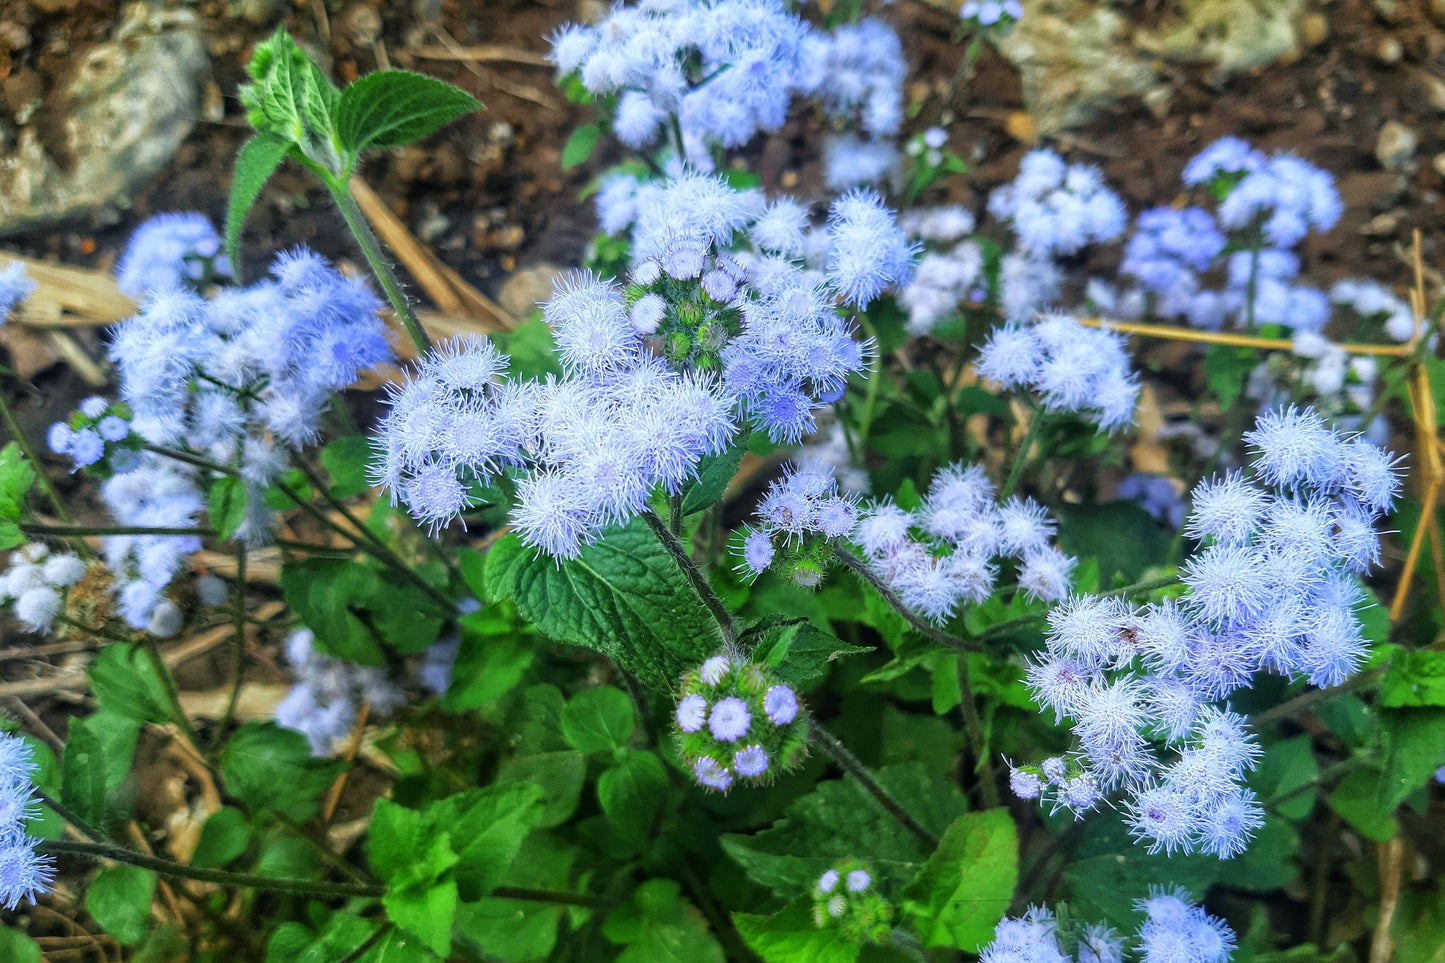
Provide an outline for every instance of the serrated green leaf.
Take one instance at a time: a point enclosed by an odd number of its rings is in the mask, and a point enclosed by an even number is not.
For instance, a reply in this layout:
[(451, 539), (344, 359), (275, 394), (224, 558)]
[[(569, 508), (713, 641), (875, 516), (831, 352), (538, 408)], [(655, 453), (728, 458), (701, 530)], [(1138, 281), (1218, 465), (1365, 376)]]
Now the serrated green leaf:
[(1376, 810), (1391, 812), (1408, 796), (1426, 783), (1441, 764), (1441, 747), (1445, 745), (1445, 708), (1382, 709), (1378, 712), (1378, 722), (1383, 739), (1385, 751), (1384, 771), (1377, 783)]
[(1267, 748), (1249, 779), (1249, 783), (1263, 805), (1288, 819), (1299, 820), (1308, 817), (1315, 807), (1315, 793), (1304, 788), (1318, 782), (1319, 772), (1310, 736), (1299, 736), (1273, 744)]
[(18, 523), (24, 509), (26, 496), (35, 481), (35, 474), (17, 442), (12, 441), (0, 449), (0, 519)]
[(239, 477), (223, 476), (211, 482), (207, 497), (208, 513), (213, 527), (221, 539), (229, 539), (244, 521), (247, 510), (248, 497), (244, 483)]
[(297, 820), (307, 819), (319, 812), (319, 799), (346, 765), (340, 761), (313, 757), (305, 735), (270, 722), (249, 722), (242, 725), (230, 738), (221, 757), (221, 771), (229, 792), (252, 809), (276, 809)]
[(743, 941), (767, 963), (853, 963), (858, 958), (860, 947), (843, 939), (836, 928), (819, 928), (813, 919), (812, 900), (806, 897), (793, 901), (788, 907), (770, 916), (733, 913), (734, 923)]
[(793, 622), (773, 626), (767, 630), (758, 642), (753, 658), (772, 669), (780, 680), (799, 688), (807, 688), (827, 675), (831, 663), (842, 657), (874, 651), (872, 647), (860, 647), (845, 642), (807, 622)]
[(450, 834), (460, 860), (454, 870), (461, 898), (471, 901), (487, 894), (499, 884), (519, 852), (523, 842), (543, 816), (542, 787), (529, 783), (513, 783), (470, 790), (447, 797), (430, 807), (424, 815), (430, 832), (444, 831)]
[(382, 666), (386, 659), (374, 626), (368, 626), (360, 616), (381, 590), (380, 581), (373, 570), (360, 562), (347, 559), (312, 558), (297, 562), (289, 562), (283, 566), (279, 581), (287, 602), (304, 624), (313, 631), (319, 649), (332, 657), (369, 666)]
[[(516, 625), (514, 619), (509, 620), (498, 615), (497, 610), (511, 605), (502, 603), (460, 619), (461, 640), (451, 677), (451, 685), (443, 699), (443, 706), (450, 711), (462, 711), (483, 706), (500, 698), (512, 690), (525, 676), (537, 655), (534, 634)], [(499, 632), (483, 630), (490, 626), (500, 626), (504, 631)]]
[(246, 216), (266, 183), (286, 156), (292, 145), (289, 140), (273, 133), (261, 132), (245, 143), (238, 153), (232, 172), (232, 179), (226, 217), (226, 245), (228, 256), (233, 264), (237, 263), (237, 250), (241, 232)]
[[(897, 884), (914, 877), (933, 851), (902, 826), (852, 778), (820, 782), (813, 792), (792, 802), (770, 828), (750, 836), (726, 835), (721, 838), (724, 851), (740, 864), (753, 881), (785, 898), (809, 892), (819, 876), (836, 862), (866, 852), (880, 879)], [(911, 764), (881, 768), (874, 774), (882, 786), (930, 830), (940, 835), (967, 807), (954, 781), (928, 773), (924, 767)]]
[(87, 910), (104, 929), (122, 943), (129, 945), (140, 942), (149, 930), (150, 907), (158, 877), (154, 871), (126, 865), (118, 865), (103, 868), (86, 890), (84, 903)]
[(1391, 663), (1382, 685), (1381, 704), (1387, 707), (1445, 706), (1445, 652), (1425, 650), (1400, 653)]
[(1107, 581), (1118, 572), (1131, 582), (1140, 579), (1147, 568), (1165, 563), (1172, 538), (1136, 501), (1121, 500), (1104, 503), (1072, 505), (1063, 502), (1054, 507), (1060, 521), (1059, 542), (1063, 550), (1080, 558), (1093, 557), (1098, 559), (1100, 573)]
[(736, 441), (727, 449), (720, 454), (707, 456), (700, 461), (696, 478), (684, 488), (680, 510), (684, 516), (693, 514), (717, 504), (725, 494), (728, 485), (737, 473), (741, 460), (747, 449), (745, 438)]
[(39, 945), (26, 935), (13, 928), (0, 928), (0, 958), (10, 963), (42, 963), (42, 954)]
[(964, 814), (949, 827), (935, 852), (904, 891), (905, 907), (926, 947), (945, 946), (972, 952), (992, 938), (994, 926), (1006, 913), (1012, 898), (1018, 867), (1018, 841), (1013, 822), (1005, 808)]
[(559, 563), (530, 549), (514, 534), (501, 538), (488, 553), (487, 590), (492, 599), (512, 598), (520, 614), (551, 639), (602, 651), (654, 687), (670, 687), (684, 670), (695, 667), (722, 647), (721, 632), (698, 595), (642, 518), (635, 519), (626, 527), (609, 529), (599, 542), (584, 549), (578, 558)]
[(89, 671), (91, 686), (102, 711), (143, 723), (156, 723), (172, 721), (173, 710), (164, 685), (146, 654), (135, 644), (114, 644), (105, 647)]
[(564, 171), (579, 165), (589, 158), (600, 139), (601, 131), (597, 125), (588, 124), (576, 128), (570, 135), (563, 148), (561, 156), (561, 166)]
[(0, 552), (26, 543), (26, 537), (17, 523), (7, 520), (0, 519)]
[[(549, 959), (557, 940), (558, 927), (565, 914), (573, 914), (573, 924), (581, 923), (591, 911), (536, 901), (485, 897), (459, 906), (456, 925), (462, 940), (474, 942), (488, 957), (514, 963)], [(528, 837), (525, 843), (526, 859), (517, 861), (506, 874), (505, 882), (511, 886), (568, 892), (572, 864), (578, 850), (547, 833), (537, 832)]]
[(598, 798), (609, 824), (622, 841), (636, 848), (641, 848), (650, 837), (653, 823), (666, 795), (667, 775), (661, 759), (652, 752), (630, 751), (600, 775), (597, 786)]
[(336, 107), (336, 135), (343, 149), (358, 155), (368, 149), (401, 146), (418, 140), (465, 114), (479, 109), (483, 106), (470, 95), (435, 78), (409, 71), (387, 70), (367, 74), (349, 85), (341, 94)]
[(641, 884), (633, 893), (630, 901), (611, 912), (603, 924), (603, 934), (609, 941), (627, 946), (617, 958), (617, 963), (724, 963), (725, 956), (700, 913), (682, 897), (680, 884), (670, 879), (651, 879)]
[(106, 823), (107, 767), (105, 748), (98, 737), (79, 720), (72, 720), (62, 760), (62, 780), (61, 803), (94, 828)]
[(626, 747), (635, 724), (635, 715), (631, 699), (620, 690), (613, 687), (601, 687), (580, 692), (568, 702), (562, 713), (561, 722), (563, 736), (572, 748), (585, 753), (609, 751)]
[(1347, 775), (1329, 796), (1330, 807), (1365, 838), (1378, 842), (1385, 842), (1399, 833), (1399, 824), (1393, 813), (1393, 808), (1385, 809), (1379, 806), (1380, 799), (1377, 790), (1380, 780), (1380, 773), (1376, 770), (1366, 768), (1353, 771)]
[(212, 814), (205, 822), (191, 860), (192, 865), (209, 868), (224, 866), (241, 856), (249, 846), (252, 838), (251, 828), (244, 814), (237, 808), (226, 806)]
[(388, 881), (401, 874), (414, 858), (424, 831), (422, 813), (380, 797), (375, 803), (369, 828), (367, 846), (370, 866), (379, 879)]
[[(448, 956), (451, 948), (451, 935), (458, 903), (458, 887), (455, 879), (447, 878), (414, 882), (395, 889), (390, 887), (381, 900), (389, 918), (400, 927), (420, 938), (427, 947), (439, 956)], [(443, 838), (433, 838), (426, 853), (434, 853), (441, 849), (454, 859)]]
[(440, 958), (424, 945), (422, 941), (403, 930), (390, 927), (364, 955), (356, 963), (438, 963)]
[(337, 439), (323, 447), (320, 458), (331, 478), (330, 494), (336, 498), (349, 498), (369, 491), (371, 486), (367, 478), (367, 468), (371, 453), (371, 443), (365, 436), (353, 435)]
[(509, 759), (498, 768), (497, 783), (524, 782), (535, 784), (544, 791), (542, 813), (536, 825), (544, 828), (560, 825), (568, 820), (576, 812), (586, 775), (586, 763), (584, 754), (571, 750), (526, 755)]

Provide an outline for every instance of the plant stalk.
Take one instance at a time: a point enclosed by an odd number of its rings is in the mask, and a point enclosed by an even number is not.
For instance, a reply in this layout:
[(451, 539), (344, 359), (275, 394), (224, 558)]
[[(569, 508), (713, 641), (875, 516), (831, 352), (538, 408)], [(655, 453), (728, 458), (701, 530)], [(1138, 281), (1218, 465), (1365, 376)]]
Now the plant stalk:
[(410, 305), (399, 280), (389, 263), (358, 204), (352, 196), (345, 182), (328, 177), (323, 179), (335, 203), (362, 252), (393, 310), (421, 355), (425, 356), (431, 353), (432, 345)]
[(722, 633), (726, 647), (731, 651), (736, 645), (736, 627), (731, 616), (689, 555), (678, 537), (654, 511), (648, 509), (641, 513), (664, 547), (697, 592), (715, 619)]
[(866, 791), (875, 798), (890, 815), (927, 845), (936, 848), (940, 840), (914, 817), (890, 794), (877, 781), (864, 765), (835, 737), (820, 726), (810, 715), (808, 719), (810, 738), (841, 770), (853, 776)]

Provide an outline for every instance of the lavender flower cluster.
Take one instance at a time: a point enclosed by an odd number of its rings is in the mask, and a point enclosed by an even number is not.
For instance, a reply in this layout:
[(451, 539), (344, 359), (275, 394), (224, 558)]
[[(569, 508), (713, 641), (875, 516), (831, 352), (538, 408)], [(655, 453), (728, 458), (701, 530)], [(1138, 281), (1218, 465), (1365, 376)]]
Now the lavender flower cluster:
[(1017, 559), (1017, 586), (1032, 598), (1055, 601), (1067, 596), (1075, 560), (1051, 544), (1057, 526), (1045, 508), (1031, 499), (1012, 497), (998, 504), (993, 486), (982, 467), (956, 464), (937, 472), (919, 509), (906, 512), (888, 497), (865, 507), (859, 519), (856, 536), (870, 567), (909, 608), (942, 625), (951, 619), (961, 603), (980, 603), (995, 593), (1000, 559)]
[(744, 529), (737, 549), (741, 557), (738, 570), (751, 581), (773, 566), (788, 573), (803, 588), (814, 588), (822, 581), (836, 544), (851, 539), (858, 520), (857, 499), (840, 493), (831, 467), (818, 462), (802, 461), (798, 466), (787, 469), (782, 477), (772, 482), (757, 508), (758, 527)]
[(11, 604), (16, 618), (28, 632), (47, 633), (58, 615), (63, 611), (65, 590), (86, 576), (87, 564), (74, 554), (50, 554), (45, 545), (31, 542), (10, 556), (8, 568), (0, 575), (0, 605)]
[(616, 98), (611, 127), (621, 141), (634, 149), (649, 149), (674, 129), (682, 142), (672, 144), (689, 163), (710, 171), (715, 148), (741, 147), (759, 133), (780, 129), (795, 98), (814, 96), (825, 115), (836, 122), (856, 123), (864, 138), (846, 135), (830, 150), (838, 159), (827, 180), (842, 187), (875, 182), (897, 163), (897, 152), (889, 140), (898, 133), (903, 117), (902, 83), (907, 69), (898, 37), (889, 26), (870, 18), (836, 27), (831, 33), (815, 30), (776, 0), (725, 0), (704, 4), (675, 0), (653, 0), (633, 6), (615, 5), (604, 20), (592, 26), (568, 25), (552, 38), (551, 59), (562, 76), (574, 76), (593, 96)]
[(151, 217), (135, 230), (114, 269), (120, 290), (131, 298), (140, 299), (152, 291), (181, 288), (202, 289), (208, 281), (232, 277), (231, 265), (222, 250), (222, 240), (210, 220), (202, 214), (191, 212), (170, 212)]
[[(1258, 752), (1240, 716), (1214, 705), (1268, 671), (1319, 686), (1335, 685), (1358, 669), (1367, 649), (1355, 610), (1363, 597), (1356, 578), (1379, 561), (1375, 521), (1390, 509), (1400, 485), (1393, 456), (1371, 443), (1338, 435), (1313, 411), (1292, 408), (1264, 415), (1246, 437), (1255, 452), (1252, 482), (1238, 472), (1197, 486), (1186, 532), (1201, 543), (1182, 568), (1183, 596), (1138, 608), (1119, 597), (1082, 596), (1052, 610), (1046, 649), (1028, 666), (1028, 683), (1038, 704), (1071, 721), (1079, 746), (1072, 758), (1014, 770), (1014, 790), (1027, 798), (1052, 798), (1055, 805), (1079, 810), (1115, 789), (1129, 792), (1128, 817), (1135, 835), (1155, 850), (1204, 850), (1226, 858), (1243, 850), (1262, 817), (1257, 801), (1242, 783)], [(1177, 750), (1177, 759), (1165, 765), (1155, 744)]]
[[(1062, 922), (1044, 907), (1031, 907), (1022, 918), (1005, 918), (996, 926), (993, 940), (980, 951), (980, 963), (1083, 963), (1122, 963), (1132, 952), (1139, 963), (1227, 963), (1236, 945), (1236, 936), (1225, 921), (1210, 915), (1181, 889), (1155, 889), (1148, 898), (1136, 901), (1136, 908), (1146, 916), (1133, 941), (1129, 941), (1105, 925), (1088, 925), (1064, 938)], [(1065, 942), (1077, 944), (1076, 957), (1063, 952)]]
[(801, 764), (807, 753), (807, 724), (793, 688), (775, 681), (764, 667), (748, 663), (736, 656), (718, 655), (707, 660), (697, 671), (683, 675), (675, 716), (680, 754), (702, 788), (725, 793), (738, 781), (751, 785), (764, 785)]
[(1085, 327), (1067, 315), (1051, 314), (1030, 323), (1010, 322), (995, 330), (980, 350), (977, 365), (978, 374), (1006, 389), (1023, 388), (1039, 394), (1046, 412), (1076, 412), (1109, 432), (1132, 424), (1139, 391), (1138, 378), (1131, 372), (1124, 339), (1108, 330)]
[(10, 313), (31, 296), (37, 285), (28, 275), (21, 262), (13, 261), (0, 268), (0, 326), (4, 325)]
[(36, 848), (40, 841), (27, 833), (27, 822), (39, 814), (33, 779), (36, 768), (32, 747), (18, 736), (0, 732), (0, 906), (13, 911), (22, 901), (33, 901), (37, 895), (49, 889), (56, 872), (52, 857), (37, 852)]
[[(393, 669), (358, 665), (316, 651), (312, 630), (303, 628), (288, 635), (282, 652), (293, 676), (293, 685), (274, 709), (274, 719), (282, 726), (306, 735), (314, 756), (329, 756), (335, 744), (354, 729), (362, 705), (368, 706), (368, 719), (384, 722), (406, 702), (406, 683)], [(423, 652), (415, 668), (414, 680), (431, 695), (441, 695), (450, 687), (452, 671), (461, 641), (456, 636), (435, 642)]]
[[(270, 279), (245, 288), (223, 288), (204, 298), (189, 287), (198, 280), (198, 258), (216, 268), (215, 231), (197, 215), (154, 218), (138, 230), (121, 262), (123, 281), (147, 287), (139, 314), (113, 328), (110, 353), (119, 374), (121, 402), (88, 398), (68, 420), (51, 427), (50, 447), (103, 480), (101, 496), (118, 526), (193, 529), (205, 506), (198, 469), (153, 451), (165, 447), (236, 469), (246, 488), (246, 512), (235, 536), (254, 544), (270, 538), (271, 517), (260, 491), (284, 472), (288, 458), (278, 442), (300, 447), (315, 441), (333, 392), (351, 385), (361, 372), (392, 358), (377, 299), (363, 283), (341, 275), (321, 257), (301, 247), (276, 257)], [(115, 578), (114, 590), (120, 614), (133, 627), (167, 635), (180, 627), (180, 612), (162, 594), (187, 557), (201, 547), (199, 537), (183, 535), (117, 535), (104, 537), (103, 554)]]
[[(480, 489), (508, 470), (520, 477), (512, 521), (527, 543), (557, 558), (572, 558), (605, 527), (625, 522), (643, 510), (654, 488), (676, 495), (703, 458), (724, 450), (748, 422), (777, 441), (795, 443), (815, 429), (814, 411), (841, 396), (848, 377), (864, 368), (869, 350), (838, 311), (838, 302), (864, 304), (908, 274), (912, 249), (876, 195), (852, 193), (834, 204), (826, 272), (809, 270), (791, 259), (803, 250), (808, 217), (800, 205), (783, 199), (764, 209), (757, 195), (734, 190), (718, 177), (683, 171), (665, 184), (643, 184), (629, 180), (605, 202), (628, 208), (614, 223), (633, 228), (633, 268), (626, 288), (584, 273), (561, 280), (542, 314), (553, 332), (564, 375), (541, 384), (505, 382), (506, 359), (482, 340), (452, 342), (422, 363), (393, 397), (377, 435), (381, 459), (374, 479), (434, 528), (458, 517), (484, 496)], [(729, 243), (747, 227), (762, 253), (730, 250)]]

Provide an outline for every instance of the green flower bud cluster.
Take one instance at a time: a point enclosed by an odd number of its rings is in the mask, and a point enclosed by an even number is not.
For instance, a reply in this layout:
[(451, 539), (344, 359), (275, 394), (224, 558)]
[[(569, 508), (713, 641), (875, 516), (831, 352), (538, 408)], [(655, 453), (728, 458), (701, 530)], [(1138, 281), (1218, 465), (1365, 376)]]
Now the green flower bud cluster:
[(880, 943), (887, 941), (892, 931), (893, 906), (873, 887), (872, 875), (861, 860), (851, 859), (839, 863), (822, 874), (812, 893), (814, 922), (818, 928), (836, 928), (846, 940), (857, 943), (867, 942)]
[(722, 349), (743, 330), (738, 304), (747, 275), (731, 257), (706, 253), (696, 244), (679, 244), (677, 251), (670, 251), (659, 261), (646, 261), (636, 267), (624, 298), (633, 325), (675, 370), (722, 371)]
[(721, 655), (709, 659), (695, 672), (688, 672), (682, 677), (681, 693), (675, 714), (681, 757), (690, 765), (700, 786), (725, 793), (737, 780), (754, 786), (769, 783), (779, 774), (797, 768), (807, 755), (807, 727), (793, 688), (775, 682), (764, 667)]

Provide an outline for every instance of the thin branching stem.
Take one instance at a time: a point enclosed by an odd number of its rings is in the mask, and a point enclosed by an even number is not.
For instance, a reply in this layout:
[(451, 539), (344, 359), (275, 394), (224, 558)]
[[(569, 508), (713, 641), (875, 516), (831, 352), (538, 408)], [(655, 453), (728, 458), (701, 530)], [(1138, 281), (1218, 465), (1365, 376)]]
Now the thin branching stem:
[(421, 355), (425, 356), (431, 353), (432, 345), (410, 304), (399, 279), (388, 261), (358, 204), (352, 196), (345, 182), (328, 177), (323, 179), (328, 190), (397, 317)]
[(900, 599), (887, 584), (860, 559), (842, 545), (835, 547), (835, 556), (848, 568), (874, 588), (887, 603), (916, 631), (943, 646), (964, 651), (979, 651), (980, 647), (975, 642), (959, 638), (937, 628), (919, 616)]
[(700, 597), (716, 621), (722, 633), (727, 649), (732, 650), (736, 643), (736, 626), (731, 616), (689, 554), (679, 538), (655, 512), (649, 509), (641, 514)]
[(841, 769), (854, 777), (865, 790), (898, 822), (930, 847), (937, 847), (940, 840), (917, 819), (877, 781), (869, 770), (835, 737), (820, 726), (815, 719), (808, 717), (810, 740)]

